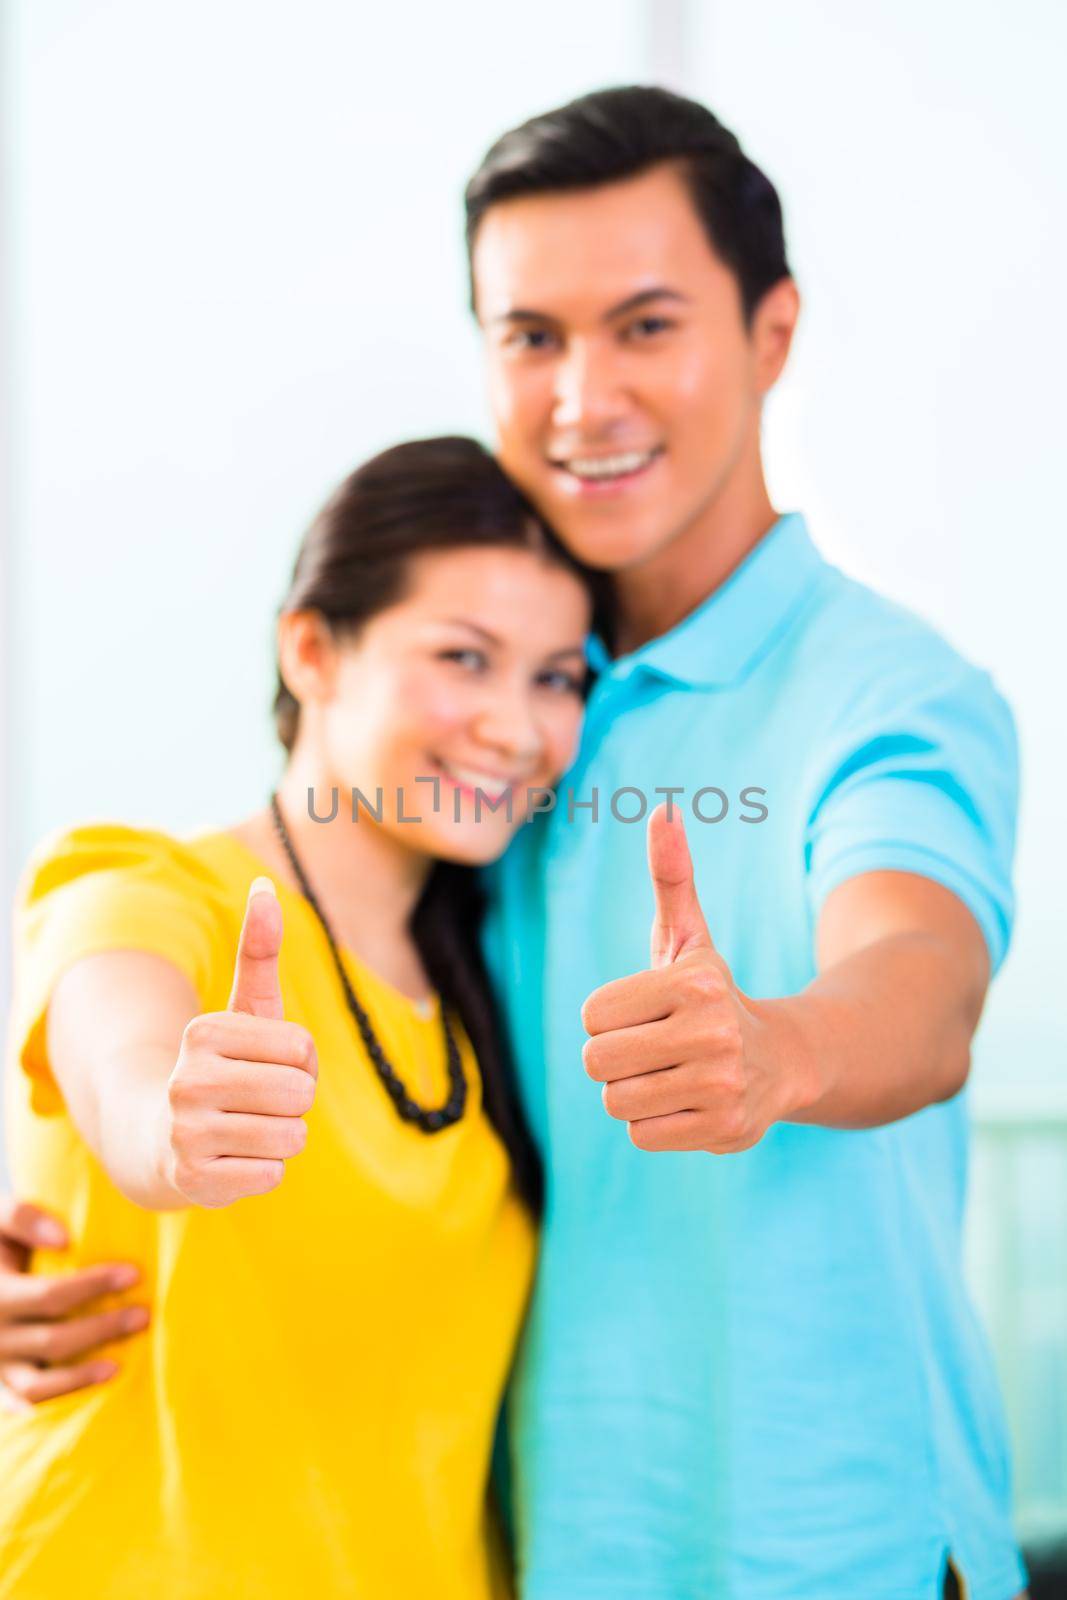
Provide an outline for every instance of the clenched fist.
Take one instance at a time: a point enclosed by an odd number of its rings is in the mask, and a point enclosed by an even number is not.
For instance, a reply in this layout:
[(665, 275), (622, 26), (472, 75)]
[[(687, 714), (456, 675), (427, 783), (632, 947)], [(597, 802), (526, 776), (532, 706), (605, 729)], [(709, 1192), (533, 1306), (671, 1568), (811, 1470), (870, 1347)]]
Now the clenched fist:
[(655, 898), (650, 970), (611, 981), (593, 992), (582, 1007), (582, 1022), (590, 1037), (582, 1051), (587, 1074), (603, 1085), (603, 1104), (610, 1115), (629, 1124), (631, 1141), (642, 1150), (736, 1152), (752, 1146), (789, 1109), (786, 1085), (765, 1045), (764, 1008), (739, 992), (726, 963), (716, 950), (697, 897), (682, 817), (661, 805), (649, 818), (648, 857)]
[(216, 1208), (276, 1188), (283, 1178), (285, 1161), (303, 1151), (308, 1130), (303, 1118), (313, 1105), (318, 1064), (312, 1035), (301, 1026), (284, 1020), (277, 963), (282, 939), (282, 911), (269, 878), (258, 878), (252, 884), (238, 948), (233, 988), (227, 1011), (197, 1016), (185, 1028), (179, 1058), (169, 1080), (165, 1119), (163, 1164), (168, 1181), (192, 1204)]

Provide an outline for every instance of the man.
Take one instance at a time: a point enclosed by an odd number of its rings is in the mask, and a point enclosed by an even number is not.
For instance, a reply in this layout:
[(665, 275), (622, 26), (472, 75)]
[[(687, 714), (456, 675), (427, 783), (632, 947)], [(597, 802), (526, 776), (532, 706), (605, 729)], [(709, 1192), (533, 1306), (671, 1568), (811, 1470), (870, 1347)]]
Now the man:
[[(661, 91), (630, 88), (587, 97), (509, 133), (491, 150), (466, 191), (473, 302), (484, 337), (500, 458), (578, 556), (616, 577), (611, 638), (596, 646), (586, 731), (567, 799), (522, 834), (499, 871), (488, 933), (532, 1124), (545, 1156), (548, 1192), (540, 1270), (507, 1418), (524, 1600), (696, 1600), (915, 1600), (940, 1594), (950, 1562), (974, 1600), (1011, 1600), (1025, 1579), (1010, 1533), (1004, 1430), (987, 1353), (963, 1289), (959, 1260), (970, 1039), (1010, 929), (1015, 763), (1011, 718), (989, 683), (920, 622), (828, 567), (796, 514), (779, 518), (767, 496), (760, 451), (761, 405), (786, 362), (798, 308), (774, 190), (707, 110)], [(647, 866), (640, 820), (660, 789), (674, 804), (651, 817)]]

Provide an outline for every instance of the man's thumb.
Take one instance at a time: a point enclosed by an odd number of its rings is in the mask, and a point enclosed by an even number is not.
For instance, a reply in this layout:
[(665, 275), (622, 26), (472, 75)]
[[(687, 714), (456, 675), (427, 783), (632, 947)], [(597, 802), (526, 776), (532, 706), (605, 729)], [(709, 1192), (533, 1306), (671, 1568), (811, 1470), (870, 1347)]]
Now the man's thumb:
[(713, 948), (713, 942), (697, 898), (692, 863), (681, 813), (665, 804), (655, 808), (649, 819), (647, 839), (649, 868), (655, 899), (655, 908), (651, 934), (651, 966), (655, 968), (667, 966), (689, 951), (698, 948)]
[(281, 946), (283, 927), (281, 909), (271, 878), (263, 876), (255, 879), (251, 885), (237, 953), (233, 985), (228, 1010), (266, 1018), (283, 1019), (284, 1011), (278, 976), (278, 958)]

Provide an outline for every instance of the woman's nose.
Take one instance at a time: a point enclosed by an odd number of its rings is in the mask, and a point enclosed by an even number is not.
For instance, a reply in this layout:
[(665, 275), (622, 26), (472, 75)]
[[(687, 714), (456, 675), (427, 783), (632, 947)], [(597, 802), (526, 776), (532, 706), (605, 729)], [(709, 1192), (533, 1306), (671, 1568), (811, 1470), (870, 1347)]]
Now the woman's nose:
[(475, 720), (474, 733), (479, 742), (494, 749), (516, 763), (532, 764), (540, 757), (544, 742), (541, 731), (526, 695), (521, 693), (498, 694), (484, 705)]

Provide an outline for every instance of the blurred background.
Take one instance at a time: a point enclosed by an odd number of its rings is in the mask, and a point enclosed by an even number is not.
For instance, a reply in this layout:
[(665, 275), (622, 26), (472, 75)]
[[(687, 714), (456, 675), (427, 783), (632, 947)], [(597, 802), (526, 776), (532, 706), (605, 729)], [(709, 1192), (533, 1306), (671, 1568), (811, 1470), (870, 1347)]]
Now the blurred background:
[(780, 509), (803, 508), (823, 549), (848, 570), (917, 609), (995, 676), (1017, 714), (1025, 760), (1015, 944), (982, 1023), (972, 1093), (977, 1135), (968, 1241), (971, 1280), (997, 1349), (1015, 1440), (1018, 1519), (1029, 1549), (1047, 1552), (1067, 1536), (1067, 1064), (1064, 690), (1062, 432), (1065, 115), (1062, 85), (1067, 9), (1056, 0), (771, 0), (541, 0), (536, 9), (492, 0), (396, 7), (314, 0), (295, 6), (236, 0), (10, 0), (2, 7), (2, 334), (0, 595), (1, 1008), (8, 992), (7, 907), (27, 851), (49, 829), (104, 816), (176, 830), (223, 824), (261, 804), (280, 765), (270, 722), (273, 618), (300, 532), (330, 487), (364, 455), (402, 437), (456, 430), (491, 437), (466, 294), (460, 199), (464, 180), (496, 133), (539, 109), (609, 82), (658, 81), (706, 100), (780, 186), (805, 319), (789, 372), (767, 411), (766, 434), (772, 493)]

